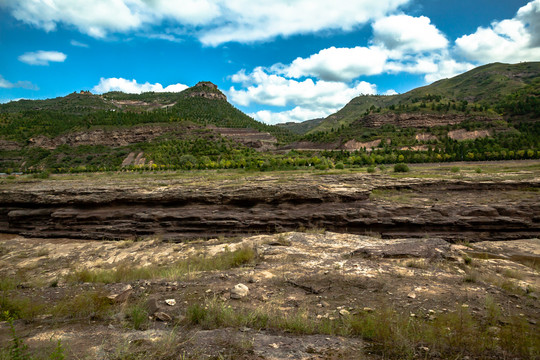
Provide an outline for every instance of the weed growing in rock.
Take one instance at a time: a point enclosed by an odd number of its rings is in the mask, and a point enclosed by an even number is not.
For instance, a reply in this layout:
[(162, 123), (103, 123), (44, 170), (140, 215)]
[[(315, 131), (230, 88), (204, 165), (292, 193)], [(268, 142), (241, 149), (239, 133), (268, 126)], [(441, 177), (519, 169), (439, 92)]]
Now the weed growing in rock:
[(496, 302), (490, 295), (487, 295), (485, 301), (485, 307), (486, 313), (487, 323), (491, 325), (497, 325), (500, 319), (501, 315), (501, 310), (500, 306)]
[(115, 344), (114, 350), (108, 355), (106, 359), (111, 360), (144, 360), (148, 359), (159, 360), (167, 360), (171, 359), (186, 360), (188, 358), (182, 348), (186, 340), (179, 335), (176, 329), (174, 329), (164, 334), (156, 341), (126, 341)]
[(524, 276), (522, 272), (518, 270), (509, 269), (505, 269), (503, 272), (503, 276), (510, 278), (521, 280), (523, 280)]
[(140, 303), (136, 303), (128, 306), (124, 311), (125, 316), (128, 321), (128, 326), (136, 330), (141, 330), (146, 329), (149, 321), (148, 318), (148, 312), (144, 304)]
[(477, 283), (480, 279), (480, 274), (475, 270), (468, 270), (466, 274), (463, 278), (463, 281), (467, 283)]
[(55, 346), (49, 354), (40, 354), (38, 355), (31, 352), (28, 347), (17, 333), (14, 324), (14, 319), (8, 310), (1, 313), (1, 317), (6, 320), (9, 326), (11, 339), (8, 347), (0, 350), (0, 359), (5, 360), (29, 360), (38, 359), (61, 360), (65, 360), (64, 349), (60, 340), (58, 340)]
[(320, 235), (325, 233), (326, 231), (326, 229), (325, 228), (311, 227), (313, 228), (306, 229), (303, 231), (307, 234), (316, 234)]

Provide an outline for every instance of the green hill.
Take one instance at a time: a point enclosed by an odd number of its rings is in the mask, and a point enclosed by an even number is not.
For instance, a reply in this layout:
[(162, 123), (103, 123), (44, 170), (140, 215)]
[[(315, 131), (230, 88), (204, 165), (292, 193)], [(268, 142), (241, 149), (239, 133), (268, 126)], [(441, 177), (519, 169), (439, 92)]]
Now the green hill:
[(522, 115), (534, 118), (540, 117), (540, 62), (529, 62), (510, 65), (498, 63), (482, 66), (465, 73), (449, 79), (440, 80), (430, 85), (418, 88), (403, 94), (389, 96), (373, 95), (360, 96), (353, 99), (342, 109), (326, 118), (317, 126), (307, 132), (312, 133), (323, 131), (337, 130), (343, 126), (347, 126), (367, 115), (374, 113), (383, 113), (387, 112), (440, 114), (444, 113), (463, 114), (469, 114), (473, 112), (483, 116), (502, 116)]
[(301, 122), (289, 122), (285, 123), (277, 124), (278, 127), (286, 129), (290, 131), (295, 134), (300, 135), (304, 134), (308, 132), (312, 129), (319, 125), (324, 119), (325, 118), (317, 118), (319, 119), (314, 119)]
[(109, 110), (118, 108), (112, 104), (105, 101), (102, 96), (92, 94), (84, 92), (72, 93), (66, 96), (52, 99), (40, 100), (22, 100), (14, 101), (4, 104), (0, 104), (0, 114), (5, 113), (20, 113), (28, 111), (50, 111), (81, 115), (102, 110)]
[(111, 92), (100, 95), (94, 95), (87, 92), (74, 93), (59, 98), (43, 100), (21, 100), (0, 105), (0, 138), (13, 141), (24, 142), (33, 137), (43, 135), (51, 138), (66, 133), (103, 127), (127, 127), (143, 124), (188, 121), (201, 125), (214, 125), (218, 127), (247, 128), (268, 132), (275, 136), (281, 141), (287, 141), (293, 134), (286, 129), (261, 123), (248, 116), (228, 103), (226, 97), (213, 83), (201, 82), (179, 93), (157, 93), (127, 94), (119, 92)]
[(47, 100), (23, 100), (0, 105), (0, 173), (27, 172), (69, 172), (130, 170), (134, 171), (210, 169), (244, 169), (264, 171), (302, 168), (319, 170), (401, 162), (433, 162), (474, 160), (531, 159), (540, 157), (540, 63), (524, 63), (515, 65), (497, 64), (487, 65), (458, 76), (395, 96), (361, 96), (354, 99), (341, 110), (325, 119), (317, 119), (302, 123), (271, 126), (258, 122), (231, 105), (224, 94), (211, 82), (202, 82), (179, 93), (156, 93), (128, 94), (115, 91), (99, 95), (82, 92)]
[(213, 83), (202, 82), (179, 93), (155, 93), (129, 94), (114, 92), (97, 95), (86, 92), (73, 93), (59, 98), (43, 100), (23, 100), (0, 105), (0, 172), (53, 170), (58, 172), (75, 171), (117, 170), (130, 167), (186, 169), (199, 168), (258, 167), (260, 150), (275, 147), (275, 139), (280, 143), (288, 141), (295, 136), (286, 129), (260, 123), (229, 104), (226, 97)]

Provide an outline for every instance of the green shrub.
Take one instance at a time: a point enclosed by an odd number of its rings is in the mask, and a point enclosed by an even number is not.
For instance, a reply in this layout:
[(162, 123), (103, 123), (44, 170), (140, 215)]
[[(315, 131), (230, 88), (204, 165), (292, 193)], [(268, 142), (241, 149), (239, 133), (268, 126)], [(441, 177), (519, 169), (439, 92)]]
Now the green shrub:
[(343, 162), (338, 162), (335, 166), (336, 169), (344, 169), (344, 166)]
[(375, 173), (375, 168), (374, 166), (370, 166), (367, 168), (367, 172), (370, 173)]
[(408, 172), (410, 171), (408, 165), (404, 163), (399, 163), (394, 165), (394, 172)]
[(33, 178), (40, 179), (48, 179), (50, 176), (50, 172), (47, 170), (40, 172), (32, 175)]
[(458, 173), (460, 170), (460, 168), (456, 166), (451, 168), (451, 172), (456, 173)]
[(42, 312), (44, 305), (35, 301), (27, 297), (14, 296), (6, 291), (2, 291), (0, 295), (0, 320), (8, 320), (8, 318), (4, 318), (5, 314), (9, 314), (9, 318), (16, 319), (20, 319), (29, 320), (34, 318)]

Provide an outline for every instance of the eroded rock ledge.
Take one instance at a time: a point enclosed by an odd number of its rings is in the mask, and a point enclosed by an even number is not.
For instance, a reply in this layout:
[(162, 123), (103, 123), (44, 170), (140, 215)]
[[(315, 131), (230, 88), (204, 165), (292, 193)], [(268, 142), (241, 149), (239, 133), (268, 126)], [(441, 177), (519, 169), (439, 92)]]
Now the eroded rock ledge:
[(172, 240), (187, 238), (227, 236), (316, 228), (322, 228), (337, 232), (361, 233), (372, 232), (387, 237), (434, 235), (453, 240), (466, 239), (470, 241), (538, 237), (540, 233), (540, 180), (512, 181), (445, 180), (423, 179), (396, 179), (385, 176), (351, 175), (300, 176), (295, 175), (290, 178), (262, 176), (224, 180), (196, 179), (125, 179), (119, 178), (37, 181), (33, 183), (13, 183), (0, 185), (0, 232), (14, 233), (35, 237), (64, 237), (94, 239), (121, 239), (155, 235)]

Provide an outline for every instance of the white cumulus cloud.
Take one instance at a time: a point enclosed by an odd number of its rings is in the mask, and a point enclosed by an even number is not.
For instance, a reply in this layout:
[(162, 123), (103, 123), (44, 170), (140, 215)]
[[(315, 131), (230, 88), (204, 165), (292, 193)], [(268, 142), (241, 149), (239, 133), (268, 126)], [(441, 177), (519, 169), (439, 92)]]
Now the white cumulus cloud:
[[(426, 16), (414, 17), (406, 15), (382, 17), (373, 23), (373, 29), (374, 37), (371, 45), (367, 47), (341, 48), (332, 47), (321, 50), (317, 53), (305, 58), (298, 58), (289, 64), (275, 64), (270, 69), (277, 74), (284, 75), (291, 78), (313, 77), (328, 81), (337, 81), (348, 82), (363, 76), (378, 75), (386, 73), (407, 73), (424, 75), (426, 81), (431, 82), (438, 79), (453, 76), (470, 69), (474, 66), (467, 62), (460, 62), (453, 60), (448, 51), (448, 40), (431, 22)], [(235, 75), (240, 77), (242, 73)]]
[(314, 76), (320, 79), (331, 81), (349, 81), (361, 75), (371, 75), (380, 74), (383, 70), (388, 57), (387, 52), (383, 49), (376, 47), (366, 48), (368, 47), (340, 48), (331, 47), (322, 50), (318, 53), (314, 54), (307, 58), (296, 58), (290, 65), (282, 67), (281, 71), (289, 77), (298, 78), (305, 76)]
[(209, 45), (216, 45), (230, 41), (249, 42), (271, 39), (277, 36), (288, 36), (296, 34), (306, 34), (328, 29), (336, 29), (348, 31), (395, 10), (401, 6), (409, 2), (409, 0), (380, 0), (375, 2), (368, 0), (329, 1), (323, 0), (262, 0), (258, 1), (246, 0), (221, 0), (220, 3), (222, 7), (222, 16), (217, 19), (219, 25), (202, 30), (200, 38), (203, 43)]
[(139, 94), (143, 92), (180, 92), (188, 88), (188, 86), (180, 83), (170, 85), (164, 88), (160, 83), (151, 84), (147, 82), (143, 84), (139, 84), (135, 79), (129, 80), (122, 78), (101, 78), (99, 84), (93, 87), (92, 91), (96, 93), (104, 93), (112, 91), (119, 91), (127, 93), (134, 93)]
[(242, 106), (249, 106), (253, 104), (267, 105), (275, 107), (283, 107), (294, 106), (293, 110), (276, 111), (264, 110), (251, 114), (257, 119), (269, 123), (276, 123), (288, 121), (301, 121), (313, 118), (326, 116), (340, 109), (353, 98), (361, 94), (376, 94), (376, 86), (367, 82), (363, 81), (350, 85), (340, 82), (307, 79), (300, 81), (275, 74), (268, 73), (267, 69), (258, 68), (248, 75), (243, 70), (231, 78), (233, 81), (240, 82), (244, 85), (244, 89), (236, 90), (233, 86), (229, 89), (228, 94), (231, 101)]
[(426, 73), (425, 78), (426, 82), (431, 83), (441, 79), (450, 78), (463, 73), (467, 71), (471, 70), (475, 67), (473, 64), (466, 62), (459, 62), (453, 59), (449, 58), (444, 58), (436, 63), (436, 71), (428, 72)]
[(28, 52), (18, 57), (19, 61), (26, 63), (30, 65), (49, 65), (50, 62), (63, 62), (67, 59), (67, 55), (61, 52), (55, 51), (40, 51), (33, 52)]
[(472, 69), (475, 67), (472, 63), (457, 61), (451, 57), (448, 51), (441, 51), (443, 52), (433, 53), (424, 56), (420, 55), (416, 56), (404, 56), (401, 58), (390, 61), (385, 65), (385, 72), (392, 73), (407, 73), (424, 75), (425, 82), (430, 83), (445, 78), (450, 78), (457, 75)]
[(430, 19), (424, 16), (414, 17), (402, 14), (403, 15), (388, 16), (375, 21), (373, 25), (374, 41), (377, 44), (391, 50), (397, 50), (401, 52), (409, 52), (418, 53), (443, 49), (448, 46), (448, 41), (444, 35), (432, 24)]
[(459, 54), (468, 59), (483, 64), (493, 62), (508, 62), (513, 63), (521, 61), (538, 61), (540, 57), (540, 0), (534, 0), (518, 10), (517, 14), (513, 19), (509, 19), (493, 22), (489, 28), (479, 27), (475, 33), (468, 35), (464, 35), (456, 40), (456, 50)]
[(165, 0), (0, 0), (0, 7), (7, 8), (16, 19), (48, 31), (54, 31), (60, 24), (76, 28), (81, 32), (96, 38), (102, 38), (111, 33), (126, 33), (164, 25), (199, 38), (202, 43), (213, 46), (228, 42), (251, 42), (271, 39), (278, 36), (286, 36), (311, 33), (329, 29), (350, 30), (394, 11), (412, 0), (353, 0), (332, 2), (325, 0), (186, 0), (179, 1)]
[(45, 1), (25, 0), (5, 0), (1, 3), (11, 10), (12, 15), (17, 19), (48, 31), (56, 30), (58, 24), (64, 24), (74, 26), (84, 33), (97, 38), (103, 37), (109, 32), (122, 32), (137, 28), (142, 25), (142, 20), (137, 11), (139, 1), (109, 0), (96, 0), (92, 1), (82, 0), (49, 0)]
[(269, 124), (276, 124), (288, 122), (301, 122), (306, 120), (320, 118), (328, 116), (330, 114), (324, 109), (312, 109), (298, 106), (290, 110), (273, 112), (269, 110), (262, 110), (254, 113), (248, 114), (257, 120)]

